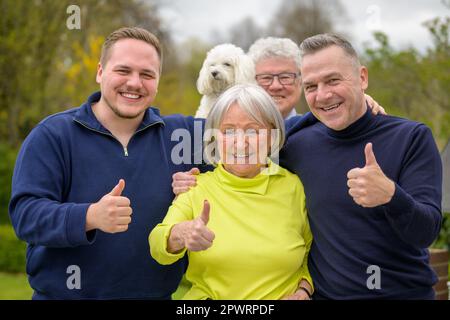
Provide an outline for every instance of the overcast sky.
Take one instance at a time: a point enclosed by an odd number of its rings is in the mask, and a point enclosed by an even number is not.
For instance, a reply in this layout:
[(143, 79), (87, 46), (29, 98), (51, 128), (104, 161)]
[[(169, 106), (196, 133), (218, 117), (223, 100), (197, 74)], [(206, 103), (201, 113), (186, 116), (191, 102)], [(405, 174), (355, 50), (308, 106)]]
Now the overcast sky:
[[(442, 4), (442, 0), (340, 0), (350, 19), (349, 25), (339, 27), (352, 37), (353, 44), (359, 49), (364, 42), (373, 41), (372, 32), (376, 30), (380, 30), (387, 34), (392, 45), (397, 48), (403, 48), (411, 45), (420, 50), (430, 45), (430, 37), (428, 31), (422, 26), (422, 22), (437, 16), (450, 16), (450, 10)], [(234, 24), (250, 15), (258, 25), (265, 27), (276, 11), (282, 0), (161, 0), (162, 6), (162, 14), (175, 40), (180, 43), (194, 36), (208, 42), (210, 40), (212, 30), (226, 31)]]

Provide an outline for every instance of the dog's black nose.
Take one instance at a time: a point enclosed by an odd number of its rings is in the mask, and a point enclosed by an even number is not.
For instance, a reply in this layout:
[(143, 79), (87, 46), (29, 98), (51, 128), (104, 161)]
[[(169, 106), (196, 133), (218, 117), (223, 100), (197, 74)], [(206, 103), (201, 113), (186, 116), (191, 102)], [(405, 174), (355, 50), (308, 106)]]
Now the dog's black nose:
[(213, 71), (212, 73), (211, 71), (212, 76), (215, 78), (217, 76), (218, 72), (217, 71)]

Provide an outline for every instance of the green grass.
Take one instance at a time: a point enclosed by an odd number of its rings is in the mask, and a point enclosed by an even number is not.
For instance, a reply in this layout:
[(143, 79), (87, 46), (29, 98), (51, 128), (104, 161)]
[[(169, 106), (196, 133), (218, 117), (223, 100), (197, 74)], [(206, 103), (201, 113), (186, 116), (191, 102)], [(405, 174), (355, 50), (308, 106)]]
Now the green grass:
[(8, 273), (0, 272), (0, 300), (30, 300), (33, 292), (31, 288), (28, 283), (27, 276), (24, 274), (12, 274)]

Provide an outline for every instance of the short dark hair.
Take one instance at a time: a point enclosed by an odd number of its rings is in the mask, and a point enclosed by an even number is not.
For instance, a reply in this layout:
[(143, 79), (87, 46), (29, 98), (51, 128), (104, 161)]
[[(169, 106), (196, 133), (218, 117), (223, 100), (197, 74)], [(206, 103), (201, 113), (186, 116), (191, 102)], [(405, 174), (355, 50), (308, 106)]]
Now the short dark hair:
[(306, 55), (315, 53), (321, 50), (329, 47), (334, 45), (339, 47), (343, 49), (346, 54), (351, 58), (359, 65), (359, 60), (358, 55), (353, 47), (349, 41), (342, 37), (338, 35), (329, 33), (325, 33), (312, 36), (304, 40), (300, 45), (300, 53), (302, 58)]
[(134, 39), (143, 41), (149, 44), (154, 47), (158, 55), (160, 62), (160, 72), (162, 65), (162, 47), (158, 38), (153, 34), (147, 30), (137, 27), (123, 27), (113, 32), (108, 36), (103, 44), (102, 48), (100, 61), (102, 65), (105, 65), (108, 59), (110, 54), (110, 50), (114, 44), (118, 41), (122, 39)]

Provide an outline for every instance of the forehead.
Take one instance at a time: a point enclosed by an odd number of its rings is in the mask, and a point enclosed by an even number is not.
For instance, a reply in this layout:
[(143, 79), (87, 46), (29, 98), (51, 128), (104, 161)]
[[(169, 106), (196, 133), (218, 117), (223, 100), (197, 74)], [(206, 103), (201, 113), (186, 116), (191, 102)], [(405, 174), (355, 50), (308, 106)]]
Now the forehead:
[(116, 65), (125, 65), (131, 68), (144, 69), (152, 69), (159, 70), (160, 62), (156, 49), (151, 45), (143, 41), (134, 39), (122, 39), (118, 41), (110, 48), (109, 57), (106, 63), (112, 67)]
[(290, 72), (294, 72), (292, 73), (298, 72), (298, 68), (296, 64), (294, 59), (289, 58), (285, 57), (271, 57), (269, 58), (264, 58), (258, 61), (255, 66), (256, 73), (273, 73)]
[(249, 123), (259, 124), (256, 120), (251, 117), (243, 108), (241, 108), (239, 104), (235, 102), (235, 103), (231, 104), (227, 111), (225, 113), (221, 122), (221, 125), (226, 124), (251, 124)]
[(353, 71), (355, 67), (353, 60), (348, 56), (342, 48), (335, 46), (330, 46), (332, 47), (325, 48), (315, 53), (306, 55), (302, 58), (301, 71), (302, 77), (304, 82), (310, 80), (311, 77), (318, 77), (325, 76), (331, 73), (347, 74), (349, 72)]

